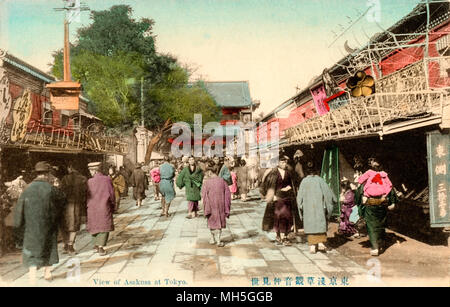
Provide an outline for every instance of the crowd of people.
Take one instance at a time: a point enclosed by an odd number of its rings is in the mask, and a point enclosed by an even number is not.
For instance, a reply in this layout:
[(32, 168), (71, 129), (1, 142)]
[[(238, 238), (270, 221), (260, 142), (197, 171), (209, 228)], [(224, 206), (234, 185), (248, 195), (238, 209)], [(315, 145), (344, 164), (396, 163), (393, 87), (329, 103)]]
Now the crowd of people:
[(176, 195), (175, 186), (184, 190), (187, 203), (187, 219), (198, 218), (201, 207), (211, 234), (210, 245), (225, 246), (221, 235), (231, 212), (231, 200), (240, 198), (244, 202), (249, 200), (248, 194), (250, 190), (259, 187), (260, 195), (266, 206), (262, 222), (262, 230), (276, 233), (275, 244), (289, 246), (296, 243), (295, 236), (303, 228), (311, 253), (328, 251), (327, 240), (328, 225), (337, 201), (341, 202), (341, 213), (339, 219), (339, 231), (342, 235), (358, 237), (365, 234), (366, 228), (371, 244), (370, 255), (377, 256), (384, 248), (387, 209), (392, 209), (398, 199), (386, 172), (381, 171), (381, 165), (374, 159), (370, 159), (368, 168), (364, 169), (361, 159), (355, 159), (355, 175), (354, 179), (341, 178), (341, 195), (335, 195), (323, 178), (319, 176), (318, 167), (311, 161), (303, 161), (301, 152), (297, 150), (293, 160), (286, 156), (278, 157), (275, 167), (258, 169), (256, 164), (249, 164), (245, 159), (229, 157), (197, 158), (191, 156), (176, 160), (165, 156), (163, 162), (154, 161), (148, 170), (139, 162), (132, 171), (99, 162), (92, 162), (87, 165), (90, 175), (89, 179), (81, 174), (73, 165), (69, 165), (64, 176), (58, 178), (53, 167), (47, 162), (38, 162), (35, 166), (36, 177), (28, 185), (22, 174), (12, 181), (5, 184), (7, 188), (2, 197), (2, 222), (0, 226), (2, 246), (5, 240), (9, 246), (22, 248), (23, 262), (30, 270), (30, 278), (34, 281), (38, 268), (44, 268), (44, 279), (52, 280), (51, 266), (58, 262), (58, 234), (63, 244), (63, 252), (72, 255), (77, 254), (74, 246), (77, 234), (85, 221), (87, 231), (91, 234), (94, 251), (102, 256), (107, 254), (105, 249), (110, 232), (114, 230), (114, 215), (119, 212), (121, 198), (128, 196), (129, 187), (133, 188), (132, 195), (137, 207), (141, 208), (151, 181), (154, 188), (154, 199), (161, 202), (161, 217), (169, 217), (170, 206)]
[(387, 210), (393, 210), (399, 199), (387, 173), (381, 170), (381, 164), (375, 159), (370, 157), (366, 168), (362, 159), (357, 156), (354, 160), (354, 166), (355, 174), (353, 180), (343, 177), (340, 182), (341, 195), (336, 195), (324, 179), (319, 176), (319, 168), (311, 161), (303, 161), (301, 151), (297, 151), (293, 158), (294, 166), (289, 164), (290, 159), (285, 156), (279, 158), (278, 166), (272, 169), (261, 170), (260, 175), (261, 181), (260, 194), (266, 201), (266, 206), (262, 226), (263, 231), (274, 231), (276, 235), (276, 244), (292, 245), (296, 234), (299, 229), (303, 229), (310, 247), (310, 252), (314, 254), (318, 251), (326, 252), (329, 248), (327, 244), (327, 236), (328, 226), (338, 202), (340, 202), (339, 231), (340, 235), (357, 238), (368, 234), (371, 245), (370, 255), (377, 256), (385, 250), (385, 230), (387, 223)]

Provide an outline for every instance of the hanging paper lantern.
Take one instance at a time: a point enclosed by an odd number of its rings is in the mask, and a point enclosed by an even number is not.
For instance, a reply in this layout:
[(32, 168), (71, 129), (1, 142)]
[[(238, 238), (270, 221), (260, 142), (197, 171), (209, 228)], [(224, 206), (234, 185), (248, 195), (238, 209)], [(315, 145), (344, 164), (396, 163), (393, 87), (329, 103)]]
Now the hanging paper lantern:
[(362, 96), (366, 97), (372, 95), (375, 91), (375, 81), (373, 77), (369, 75), (362, 71), (358, 71), (354, 76), (349, 78), (347, 82), (347, 86), (351, 91), (351, 95), (354, 97), (358, 97)]

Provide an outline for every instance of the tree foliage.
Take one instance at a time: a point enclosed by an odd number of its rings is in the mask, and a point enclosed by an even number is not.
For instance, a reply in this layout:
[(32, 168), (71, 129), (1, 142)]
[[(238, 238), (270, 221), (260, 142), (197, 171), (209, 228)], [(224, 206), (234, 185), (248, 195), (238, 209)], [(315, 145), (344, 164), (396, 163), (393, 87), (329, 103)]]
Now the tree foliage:
[[(181, 67), (175, 58), (169, 55), (158, 54), (155, 50), (155, 38), (152, 32), (154, 20), (144, 18), (138, 21), (132, 18), (132, 10), (130, 6), (124, 5), (116, 5), (105, 11), (92, 11), (91, 16), (92, 23), (88, 26), (79, 29), (77, 33), (77, 41), (71, 46), (71, 66), (73, 78), (83, 83), (84, 93), (92, 102), (91, 111), (103, 120), (106, 125), (112, 127), (119, 126), (127, 128), (140, 122), (141, 114), (140, 104), (141, 100), (141, 78), (144, 78), (144, 105), (145, 127), (152, 129), (161, 127), (166, 120), (170, 118), (172, 122), (181, 121), (192, 122), (194, 113), (201, 113), (207, 121), (217, 120), (219, 114), (218, 109), (212, 97), (198, 85), (188, 85), (189, 75), (187, 69)], [(53, 54), (52, 73), (60, 79), (63, 75), (63, 53), (60, 49)]]

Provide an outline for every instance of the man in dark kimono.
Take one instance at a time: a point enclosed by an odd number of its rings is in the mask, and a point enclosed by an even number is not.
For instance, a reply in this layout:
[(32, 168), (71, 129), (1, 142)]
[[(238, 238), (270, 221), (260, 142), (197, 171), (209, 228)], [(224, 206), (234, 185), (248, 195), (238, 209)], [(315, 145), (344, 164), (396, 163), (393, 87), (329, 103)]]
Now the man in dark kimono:
[(132, 187), (133, 187), (133, 197), (136, 201), (136, 205), (139, 209), (140, 208), (142, 204), (142, 200), (146, 198), (145, 190), (146, 191), (148, 187), (148, 178), (142, 169), (141, 170), (142, 164), (138, 163), (130, 178), (130, 182)]
[(110, 177), (105, 175), (100, 172), (101, 162), (88, 163), (88, 167), (92, 177), (88, 181), (87, 215), (87, 231), (93, 236), (94, 250), (102, 256), (107, 254), (103, 247), (106, 245), (110, 232), (114, 230), (113, 218), (113, 214), (115, 207), (115, 197), (113, 185)]
[(14, 215), (15, 225), (16, 228), (23, 228), (24, 233), (23, 248), (23, 264), (30, 269), (30, 282), (35, 283), (37, 269), (44, 266), (44, 277), (47, 281), (52, 279), (51, 270), (51, 265), (58, 263), (59, 261), (57, 246), (58, 220), (62, 208), (65, 202), (65, 196), (60, 190), (49, 183), (50, 165), (45, 162), (39, 162), (34, 166), (37, 176), (34, 180), (24, 191), (21, 195), (16, 206)]
[(73, 166), (69, 165), (67, 169), (68, 173), (61, 181), (61, 189), (64, 193), (67, 199), (67, 202), (63, 210), (61, 221), (60, 228), (64, 243), (64, 252), (74, 256), (75, 253), (74, 245), (77, 233), (80, 229), (81, 223), (81, 216), (83, 216), (82, 210), (86, 201), (87, 183), (87, 178), (81, 175)]
[(263, 220), (263, 230), (268, 231), (273, 229), (276, 233), (276, 243), (281, 245), (290, 246), (288, 235), (293, 225), (293, 218), (291, 210), (295, 197), (293, 190), (291, 178), (287, 168), (288, 157), (285, 156), (280, 158), (278, 167), (272, 170), (267, 176), (266, 180), (267, 188), (266, 199), (267, 205)]

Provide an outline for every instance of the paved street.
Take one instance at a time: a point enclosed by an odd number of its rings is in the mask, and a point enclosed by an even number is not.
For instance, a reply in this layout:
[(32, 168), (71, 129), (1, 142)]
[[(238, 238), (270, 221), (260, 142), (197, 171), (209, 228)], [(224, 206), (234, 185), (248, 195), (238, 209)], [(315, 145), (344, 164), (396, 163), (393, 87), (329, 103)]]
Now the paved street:
[[(307, 243), (301, 243), (303, 237), (297, 236), (298, 243), (290, 247), (277, 246), (273, 243), (275, 235), (262, 232), (260, 228), (264, 207), (257, 199), (256, 193), (251, 195), (253, 200), (247, 202), (233, 201), (231, 215), (223, 234), (226, 245), (221, 248), (209, 244), (210, 234), (203, 216), (191, 220), (184, 218), (187, 214), (187, 204), (184, 198), (184, 191), (178, 191), (170, 210), (172, 214), (169, 218), (160, 217), (160, 205), (150, 197), (146, 199), (143, 206), (138, 209), (131, 198), (124, 199), (119, 213), (115, 218), (116, 230), (112, 232), (108, 244), (106, 257), (93, 253), (90, 235), (84, 229), (80, 234), (75, 245), (78, 254), (72, 258), (60, 253), (60, 263), (53, 268), (54, 281), (50, 282), (45, 281), (42, 276), (42, 270), (38, 272), (38, 286), (60, 285), (65, 286), (173, 286), (177, 285), (188, 286), (290, 286), (294, 287), (323, 286), (367, 285), (367, 268), (361, 266), (334, 250), (326, 254), (320, 253), (309, 255)], [(17, 286), (29, 286), (27, 273), (21, 264), (20, 252), (2, 257), (0, 264), (0, 273), (5, 284)]]

